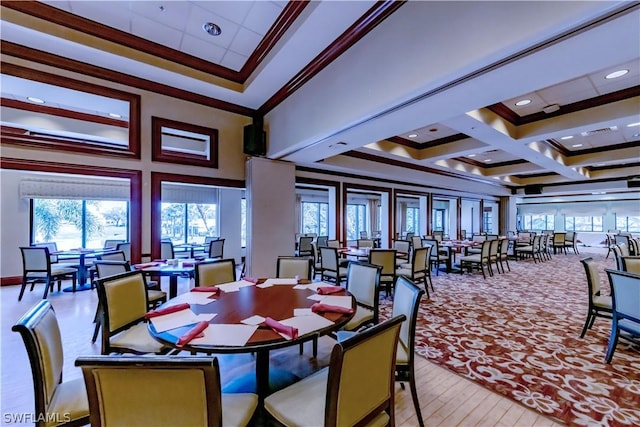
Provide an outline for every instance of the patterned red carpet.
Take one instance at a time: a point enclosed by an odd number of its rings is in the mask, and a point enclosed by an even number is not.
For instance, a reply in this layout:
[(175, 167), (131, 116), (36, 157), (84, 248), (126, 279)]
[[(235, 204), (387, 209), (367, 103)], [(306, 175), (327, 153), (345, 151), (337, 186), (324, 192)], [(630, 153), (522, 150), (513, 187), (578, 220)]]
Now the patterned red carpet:
[[(614, 268), (613, 258), (605, 260), (603, 255), (586, 253), (590, 248), (581, 248), (581, 255), (555, 255), (551, 261), (535, 264), (531, 261), (510, 262), (512, 271), (483, 280), (481, 273), (465, 274), (441, 274), (433, 277), (435, 290), (429, 300), (423, 298), (418, 319), (416, 352), (428, 359), (546, 415), (571, 425), (625, 426), (640, 425), (640, 348), (633, 348), (621, 339), (610, 366), (603, 361), (610, 330), (610, 320), (598, 318), (582, 340), (579, 336), (586, 316), (587, 300), (586, 276), (579, 258), (590, 255), (600, 263), (602, 285), (608, 295), (609, 286), (604, 268)], [(384, 318), (390, 314), (388, 303), (383, 305)]]

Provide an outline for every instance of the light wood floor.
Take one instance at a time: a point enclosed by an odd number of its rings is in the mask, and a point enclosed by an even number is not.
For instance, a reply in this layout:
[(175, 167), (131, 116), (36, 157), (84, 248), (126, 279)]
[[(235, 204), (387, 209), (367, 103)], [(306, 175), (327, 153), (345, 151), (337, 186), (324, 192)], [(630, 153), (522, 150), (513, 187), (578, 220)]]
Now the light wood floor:
[[(502, 397), (417, 355), (416, 364), (417, 385), (424, 422), (429, 426), (558, 426), (562, 424), (545, 417), (507, 398)], [(17, 301), (19, 286), (0, 287), (1, 379), (1, 424), (6, 425), (5, 413), (33, 413), (33, 393), (31, 373), (26, 353), (20, 335), (11, 331), (11, 327), (20, 316), (41, 299), (43, 290), (41, 285), (31, 293), (27, 291), (22, 301)], [(65, 354), (64, 379), (81, 378), (81, 372), (74, 366), (75, 358), (80, 355), (100, 353), (100, 346), (90, 342), (93, 329), (92, 321), (95, 311), (97, 296), (95, 291), (87, 291), (74, 294), (63, 292), (50, 294), (49, 298), (59, 319)], [(326, 336), (320, 340), (318, 359), (311, 358), (311, 345), (307, 344), (304, 355), (299, 355), (297, 346), (273, 352), (271, 359), (272, 369), (281, 367), (302, 376), (327, 365), (333, 341)], [(251, 355), (221, 355), (220, 360), (223, 385), (238, 375), (253, 370), (253, 360)], [(413, 426), (417, 423), (408, 386), (404, 391), (396, 384), (396, 425), (401, 426)], [(186, 291), (189, 284), (186, 279), (180, 279), (179, 292)], [(168, 288), (168, 283), (163, 283), (163, 288)]]

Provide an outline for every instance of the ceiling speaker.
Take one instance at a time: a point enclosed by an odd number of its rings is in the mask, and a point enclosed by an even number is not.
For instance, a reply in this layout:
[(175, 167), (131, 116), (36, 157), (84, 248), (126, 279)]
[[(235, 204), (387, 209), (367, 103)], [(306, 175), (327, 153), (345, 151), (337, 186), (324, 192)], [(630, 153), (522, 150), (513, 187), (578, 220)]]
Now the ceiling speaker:
[(630, 188), (640, 188), (640, 176), (632, 176), (627, 179), (627, 187)]

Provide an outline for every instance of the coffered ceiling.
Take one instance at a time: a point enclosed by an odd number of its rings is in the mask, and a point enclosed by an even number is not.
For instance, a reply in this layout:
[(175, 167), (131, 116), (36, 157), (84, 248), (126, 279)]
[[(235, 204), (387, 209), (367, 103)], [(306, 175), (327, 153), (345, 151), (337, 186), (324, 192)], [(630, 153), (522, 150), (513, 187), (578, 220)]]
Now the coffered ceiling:
[[(423, 185), (432, 180), (432, 173), (498, 189), (495, 194), (522, 193), (526, 186), (538, 186), (548, 195), (597, 192), (628, 193), (627, 177), (640, 175), (640, 7), (637, 2), (499, 2), (407, 2), (337, 1), (310, 2), (262, 1), (80, 1), (2, 2), (2, 28), (3, 54), (20, 56), (22, 46), (141, 79), (181, 90), (180, 94), (206, 96), (214, 105), (248, 114), (264, 114), (267, 125), (272, 111), (297, 90), (334, 65), (362, 61), (350, 47), (373, 43), (367, 33), (386, 31), (391, 39), (399, 33), (393, 18), (404, 16), (405, 25), (430, 42), (421, 49), (406, 53), (407, 63), (394, 63), (399, 83), (411, 85), (402, 79), (412, 55), (428, 55), (440, 42), (457, 48), (429, 59), (447, 77), (424, 85), (417, 74), (413, 99), (403, 93), (388, 97), (377, 113), (349, 118), (349, 123), (312, 140), (302, 142), (293, 150), (269, 150), (268, 156), (313, 168), (321, 165), (322, 169), (402, 181), (408, 178), (401, 171), (425, 173)], [(459, 67), (453, 59), (472, 46), (472, 39), (495, 29), (494, 46), (485, 47), (491, 61), (481, 68), (471, 61)], [(450, 18), (446, 34), (428, 22), (475, 12), (474, 28)], [(536, 27), (532, 16), (526, 16), (528, 6), (549, 17)], [(393, 92), (394, 71), (385, 76), (386, 86), (375, 88), (374, 92)], [(202, 29), (208, 21), (220, 25), (221, 35), (212, 37)], [(387, 56), (390, 44), (378, 47), (381, 61)], [(606, 78), (612, 71), (627, 70), (618, 78)], [(560, 45), (568, 54), (553, 56)], [(359, 138), (346, 137), (353, 130)], [(509, 32), (520, 25), (521, 33)]]

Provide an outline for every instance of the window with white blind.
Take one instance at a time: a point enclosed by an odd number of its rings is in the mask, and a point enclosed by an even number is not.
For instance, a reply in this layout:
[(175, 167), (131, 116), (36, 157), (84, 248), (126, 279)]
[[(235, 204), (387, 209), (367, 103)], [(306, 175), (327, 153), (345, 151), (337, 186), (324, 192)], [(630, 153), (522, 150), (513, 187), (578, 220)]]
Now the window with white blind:
[(79, 248), (102, 248), (107, 239), (129, 240), (129, 181), (120, 179), (100, 179), (50, 176), (42, 175), (42, 177), (23, 179), (20, 184), (20, 197), (30, 201), (31, 229), (31, 243), (55, 242), (60, 250)]
[(218, 208), (219, 188), (210, 186), (176, 183), (165, 183), (162, 186), (161, 218), (162, 238), (171, 240), (174, 244), (183, 243), (203, 243), (208, 236), (219, 237), (219, 212)]

